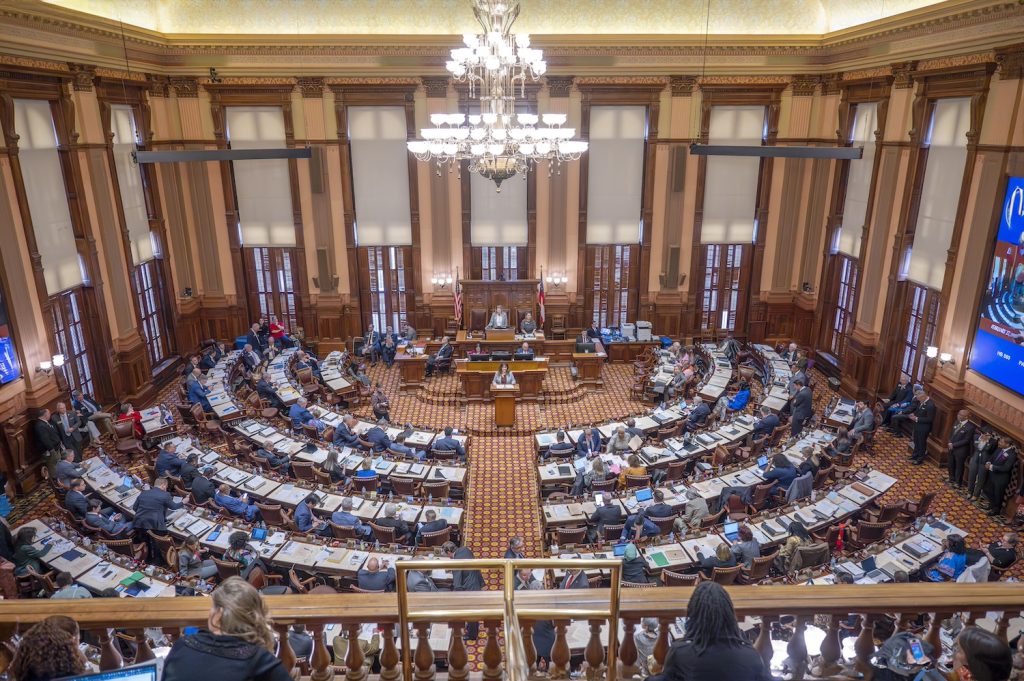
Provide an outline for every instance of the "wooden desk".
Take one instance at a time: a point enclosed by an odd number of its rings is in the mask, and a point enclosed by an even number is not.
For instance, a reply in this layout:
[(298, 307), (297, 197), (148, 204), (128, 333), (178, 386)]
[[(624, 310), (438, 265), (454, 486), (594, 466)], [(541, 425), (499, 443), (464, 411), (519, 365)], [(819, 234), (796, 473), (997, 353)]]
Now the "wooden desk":
[(491, 392), (494, 397), (494, 413), (495, 425), (498, 427), (511, 427), (515, 425), (515, 410), (516, 398), (520, 391), (518, 385), (511, 385), (497, 388), (492, 387)]
[(455, 349), (455, 356), (461, 358), (466, 357), (480, 345), (482, 351), (486, 353), (499, 352), (514, 352), (518, 350), (524, 341), (529, 343), (531, 349), (538, 355), (547, 355), (546, 342), (543, 332), (538, 330), (532, 339), (521, 335), (517, 340), (516, 333), (512, 328), (507, 330), (493, 330), (487, 331), (487, 338), (480, 332), (473, 332), (471, 338), (469, 332), (462, 330), (458, 331), (454, 340)]
[(485, 338), (489, 341), (515, 341), (516, 328), (508, 327), (507, 328), (495, 329), (485, 329)]
[(659, 349), (661, 345), (660, 341), (634, 341), (612, 342), (606, 346), (610, 361), (615, 362), (628, 362), (632, 361), (641, 355), (649, 348)]
[[(502, 363), (493, 361), (483, 362), (471, 362), (467, 360), (456, 360), (456, 373), (460, 379), (462, 390), (461, 399), (470, 402), (482, 402), (491, 396), (490, 387), (494, 374), (499, 370)], [(511, 361), (507, 363), (519, 386), (521, 399), (531, 401), (540, 400), (542, 385), (548, 370), (548, 362), (545, 357), (533, 360)]]
[(427, 354), (419, 354), (411, 355), (403, 352), (396, 355), (396, 361), (400, 370), (400, 389), (404, 392), (412, 392), (422, 387), (424, 384), (425, 371), (427, 363)]
[(573, 361), (577, 369), (577, 376), (580, 383), (598, 390), (603, 389), (603, 381), (602, 370), (605, 357), (604, 353), (572, 353)]

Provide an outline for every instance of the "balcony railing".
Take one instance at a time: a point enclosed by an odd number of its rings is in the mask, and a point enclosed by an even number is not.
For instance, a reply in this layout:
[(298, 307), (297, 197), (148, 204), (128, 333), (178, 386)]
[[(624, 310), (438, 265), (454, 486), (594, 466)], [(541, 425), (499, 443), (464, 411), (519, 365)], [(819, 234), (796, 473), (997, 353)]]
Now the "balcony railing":
[[(509, 599), (505, 591), (267, 596), (266, 601), (281, 641), (278, 656), (289, 670), (296, 666), (296, 657), (288, 644), (287, 630), (291, 624), (304, 624), (315, 642), (309, 666), (311, 679), (324, 681), (342, 673), (350, 681), (364, 681), (369, 673), (361, 646), (348, 644), (344, 668), (335, 668), (323, 634), (327, 625), (339, 625), (351, 641), (357, 641), (362, 623), (374, 622), (382, 629), (379, 679), (429, 681), (435, 678), (435, 660), (439, 654), (446, 657), (449, 679), (464, 680), (469, 674), (468, 652), (462, 636), (467, 622), (482, 621), (488, 637), (482, 653), (483, 679), (522, 679), (535, 673), (532, 627), (539, 620), (552, 620), (555, 634), (548, 673), (553, 678), (567, 678), (572, 651), (565, 632), (573, 619), (589, 622), (589, 639), (582, 652), (589, 678), (629, 678), (637, 674), (637, 652), (632, 636), (642, 617), (657, 618), (661, 624), (653, 656), (653, 668), (661, 668), (669, 648), (669, 630), (676, 618), (686, 616), (691, 587), (662, 587), (642, 589), (623, 589), (616, 608), (613, 589), (518, 591)], [(760, 617), (761, 626), (753, 646), (769, 661), (773, 655), (771, 627), (783, 617), (792, 617), (792, 634), (786, 648), (795, 678), (835, 674), (841, 659), (839, 624), (851, 614), (859, 615), (861, 628), (855, 639), (855, 669), (868, 673), (874, 649), (873, 624), (884, 615), (895, 618), (897, 630), (907, 629), (922, 612), (930, 616), (923, 638), (939, 650), (941, 621), (962, 612), (966, 624), (997, 611), (996, 633), (1005, 640), (1010, 620), (1024, 610), (1024, 589), (1013, 583), (978, 584), (788, 585), (727, 587), (739, 618)], [(0, 603), (0, 673), (11, 662), (9, 652), (17, 634), (50, 615), (69, 615), (100, 641), (102, 669), (116, 668), (123, 664), (112, 630), (133, 638), (138, 650), (136, 662), (154, 657), (145, 629), (159, 628), (173, 641), (185, 627), (205, 626), (211, 601), (203, 597), (168, 599), (7, 600)], [(804, 633), (815, 616), (827, 616), (828, 622), (819, 656), (810, 659)], [(520, 560), (521, 567), (589, 567), (596, 562), (608, 570), (612, 561), (578, 561)], [(453, 632), (447, 651), (432, 650), (429, 640), (430, 626), (439, 623), (449, 624)], [(511, 584), (512, 561), (454, 561), (451, 567), (487, 569), (502, 563), (505, 576)], [(401, 622), (406, 621), (416, 634), (415, 645)], [(410, 654), (405, 669), (398, 643)], [(617, 608), (622, 625), (620, 634), (613, 616)], [(613, 620), (605, 646), (601, 634)]]

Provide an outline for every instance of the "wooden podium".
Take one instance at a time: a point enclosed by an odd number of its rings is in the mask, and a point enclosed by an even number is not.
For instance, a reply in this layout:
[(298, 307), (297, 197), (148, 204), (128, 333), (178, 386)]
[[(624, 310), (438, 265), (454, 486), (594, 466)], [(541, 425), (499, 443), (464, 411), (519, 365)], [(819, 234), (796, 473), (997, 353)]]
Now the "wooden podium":
[(400, 389), (404, 392), (411, 392), (424, 386), (425, 381), (424, 377), (427, 363), (427, 355), (423, 353), (418, 353), (414, 355), (401, 352), (396, 355), (396, 362), (399, 366), (400, 370)]
[(515, 341), (516, 329), (511, 327), (504, 327), (506, 328), (485, 329), (485, 339), (488, 341)]
[(520, 391), (518, 385), (500, 386), (491, 386), (491, 393), (494, 398), (494, 412), (495, 424), (498, 428), (506, 426), (510, 427), (515, 425), (515, 414), (516, 398)]

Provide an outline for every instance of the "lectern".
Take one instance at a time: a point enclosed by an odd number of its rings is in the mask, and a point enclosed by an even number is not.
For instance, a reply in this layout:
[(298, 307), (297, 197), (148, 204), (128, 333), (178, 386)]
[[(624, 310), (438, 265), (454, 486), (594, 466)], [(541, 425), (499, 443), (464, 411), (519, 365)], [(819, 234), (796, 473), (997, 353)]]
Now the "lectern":
[(495, 410), (495, 425), (499, 427), (507, 426), (510, 427), (515, 425), (515, 414), (516, 398), (520, 391), (518, 385), (491, 385), (491, 393), (494, 398)]

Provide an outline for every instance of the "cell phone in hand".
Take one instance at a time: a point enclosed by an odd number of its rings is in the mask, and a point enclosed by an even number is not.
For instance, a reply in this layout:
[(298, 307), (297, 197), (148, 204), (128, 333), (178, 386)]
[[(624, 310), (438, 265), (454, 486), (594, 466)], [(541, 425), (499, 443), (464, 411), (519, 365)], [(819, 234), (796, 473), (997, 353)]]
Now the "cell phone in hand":
[(924, 652), (920, 640), (916, 638), (912, 638), (909, 640), (910, 652), (915, 662), (919, 664), (924, 664), (930, 660)]

